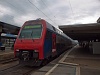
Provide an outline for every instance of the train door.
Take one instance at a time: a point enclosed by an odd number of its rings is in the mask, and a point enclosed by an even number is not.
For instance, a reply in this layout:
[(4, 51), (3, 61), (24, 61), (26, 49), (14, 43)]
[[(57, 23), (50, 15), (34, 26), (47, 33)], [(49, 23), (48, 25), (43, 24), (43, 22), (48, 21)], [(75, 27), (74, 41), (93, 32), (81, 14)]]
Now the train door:
[(51, 32), (48, 30), (47, 29), (46, 36), (44, 42), (44, 58), (46, 58), (50, 56), (51, 56), (52, 52), (52, 32)]
[(52, 34), (52, 57), (53, 57), (57, 54), (56, 47), (56, 34)]

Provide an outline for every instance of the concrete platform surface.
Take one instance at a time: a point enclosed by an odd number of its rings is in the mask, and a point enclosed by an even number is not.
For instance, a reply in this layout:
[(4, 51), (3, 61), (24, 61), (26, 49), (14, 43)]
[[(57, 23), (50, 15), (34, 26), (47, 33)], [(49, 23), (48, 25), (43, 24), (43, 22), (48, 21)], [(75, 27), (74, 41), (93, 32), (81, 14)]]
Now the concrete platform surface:
[(74, 67), (62, 64), (57, 64), (56, 66), (52, 66), (55, 64), (48, 64), (48, 65), (40, 69), (36, 72), (30, 75), (75, 75), (76, 73), (76, 68)]
[(6, 50), (2, 51), (1, 49), (0, 51), (0, 61), (12, 58), (14, 58), (14, 51), (6, 48)]
[[(80, 63), (72, 62), (70, 60), (68, 60), (69, 56), (72, 56), (73, 59), (73, 56), (72, 55), (74, 55), (75, 56), (74, 54), (78, 54), (78, 53), (75, 53), (75, 52), (78, 52), (76, 50), (79, 50), (77, 49), (78, 48), (78, 46), (76, 46), (64, 54), (64, 55), (62, 55), (60, 57), (52, 61), (52, 62), (51, 62), (45, 66), (35, 72), (31, 73), (31, 75), (100, 75), (100, 67), (96, 67), (96, 66), (89, 66), (89, 64), (93, 63), (93, 61), (95, 61), (95, 65), (98, 65), (98, 60), (99, 60), (98, 56), (93, 58), (93, 59), (90, 59), (91, 57), (93, 57), (93, 55), (92, 56), (89, 56), (89, 58), (88, 57), (86, 58), (86, 56), (83, 54), (82, 59), (81, 60), (79, 59), (79, 60), (76, 60), (78, 62), (80, 61), (81, 62), (82, 61), (83, 62), (83, 64), (79, 64)], [(82, 55), (79, 53), (79, 55)], [(83, 58), (84, 60), (82, 61)], [(96, 58), (95, 60), (94, 58)], [(89, 61), (88, 59), (90, 59)], [(84, 65), (85, 63), (86, 65)], [(75, 52), (72, 52), (75, 51)], [(72, 55), (69, 55), (72, 54)], [(90, 62), (88, 63), (88, 62)], [(74, 53), (74, 54), (73, 54)], [(79, 57), (79, 56), (78, 56)], [(75, 58), (76, 58), (76, 57)], [(85, 57), (85, 58), (84, 57)], [(85, 59), (86, 59), (86, 60)], [(94, 60), (93, 59), (94, 59)], [(88, 61), (87, 61), (88, 60)], [(84, 62), (83, 61), (84, 61)], [(86, 63), (87, 62), (87, 63)], [(96, 64), (97, 63), (97, 64)]]

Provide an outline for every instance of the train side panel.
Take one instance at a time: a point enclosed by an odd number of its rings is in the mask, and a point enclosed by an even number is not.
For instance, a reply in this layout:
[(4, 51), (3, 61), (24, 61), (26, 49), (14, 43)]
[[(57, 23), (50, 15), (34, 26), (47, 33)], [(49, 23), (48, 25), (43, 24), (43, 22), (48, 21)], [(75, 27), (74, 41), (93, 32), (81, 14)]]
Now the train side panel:
[(44, 42), (44, 58), (47, 58), (51, 55), (52, 51), (51, 52), (52, 48), (52, 33), (51, 32), (47, 30), (46, 33), (45, 39)]
[(47, 30), (44, 42), (44, 58), (46, 58), (53, 57), (57, 55), (56, 48), (56, 34), (55, 34), (49, 30)]
[[(58, 30), (50, 24), (48, 23), (44, 20), (34, 20), (30, 21), (27, 21), (22, 27), (17, 38), (14, 46), (14, 50), (15, 56), (18, 56), (20, 60), (24, 62), (21, 63), (28, 61), (26, 62), (29, 64), (30, 64), (29, 61), (34, 65), (39, 61), (39, 64), (41, 64), (40, 60), (41, 61), (45, 61), (43, 60), (50, 58), (48, 57), (53, 57), (62, 53), (65, 49), (69, 47), (69, 46), (73, 46), (71, 45), (72, 43), (72, 42), (70, 38), (66, 37), (60, 33), (59, 33), (60, 31)], [(41, 33), (41, 37), (39, 38), (34, 38), (35, 35), (37, 35), (38, 32), (38, 29), (37, 26), (38, 28), (39, 26), (41, 29), (41, 24), (42, 26), (42, 31), (40, 31)], [(19, 36), (20, 36), (24, 26), (27, 25), (26, 27), (26, 31), (27, 30), (29, 31), (25, 32), (24, 33), (22, 37), (20, 39)], [(32, 34), (33, 36), (33, 30), (35, 30), (37, 31), (37, 32), (36, 34), (34, 31), (34, 35), (33, 37)], [(24, 38), (24, 34), (28, 36), (25, 36), (30, 38)], [(31, 30), (31, 32), (31, 33), (26, 33), (29, 32), (30, 32), (30, 31)], [(27, 61), (23, 61), (25, 59)], [(31, 28), (31, 29), (30, 29), (27, 28)], [(37, 28), (37, 29), (35, 29), (36, 27)], [(34, 26), (35, 24), (36, 26)], [(22, 57), (23, 59), (21, 59)], [(27, 57), (27, 60), (26, 59)], [(33, 29), (32, 28), (33, 27)]]

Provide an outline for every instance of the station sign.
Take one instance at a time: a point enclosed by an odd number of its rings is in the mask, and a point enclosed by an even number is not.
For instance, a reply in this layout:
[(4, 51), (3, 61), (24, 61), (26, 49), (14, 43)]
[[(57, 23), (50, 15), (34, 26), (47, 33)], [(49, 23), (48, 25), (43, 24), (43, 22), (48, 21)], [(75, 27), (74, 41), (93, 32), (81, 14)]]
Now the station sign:
[(41, 25), (27, 25), (23, 28), (26, 29), (37, 28), (41, 28)]

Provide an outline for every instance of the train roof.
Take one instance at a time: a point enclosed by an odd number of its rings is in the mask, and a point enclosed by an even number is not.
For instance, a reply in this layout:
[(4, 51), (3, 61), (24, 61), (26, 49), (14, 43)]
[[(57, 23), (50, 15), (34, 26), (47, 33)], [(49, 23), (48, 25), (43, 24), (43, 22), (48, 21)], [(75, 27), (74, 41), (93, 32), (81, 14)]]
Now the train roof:
[(46, 21), (47, 25), (47, 28), (60, 35), (72, 41), (73, 41), (71, 38), (64, 33), (63, 34), (63, 30), (62, 32), (61, 30), (56, 28), (52, 25)]
[(73, 41), (71, 38), (64, 33), (63, 34), (63, 30), (62, 32), (61, 30), (56, 28), (45, 20), (43, 19), (39, 19), (41, 18), (35, 20), (25, 21), (27, 22), (38, 21), (36, 22), (41, 21), (45, 21), (46, 23), (47, 29), (48, 29), (64, 37), (72, 41)]

